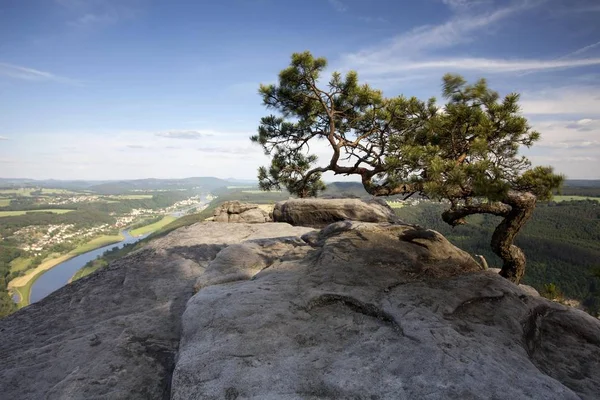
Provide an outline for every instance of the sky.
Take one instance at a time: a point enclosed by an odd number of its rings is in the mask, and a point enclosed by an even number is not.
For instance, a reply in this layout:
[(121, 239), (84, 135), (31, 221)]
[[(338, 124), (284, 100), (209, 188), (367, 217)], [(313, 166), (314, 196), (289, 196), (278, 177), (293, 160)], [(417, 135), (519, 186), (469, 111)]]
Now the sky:
[(194, 176), (255, 179), (257, 166), (269, 163), (261, 148), (247, 139), (256, 131), (261, 117), (272, 113), (263, 106), (257, 90), (260, 83), (275, 83), (279, 71), (288, 66), (291, 54), (307, 50), (329, 61), (327, 72), (357, 70), (360, 80), (382, 90), (386, 96), (441, 97), (441, 78), (446, 72), (460, 73), (470, 80), (486, 77), (491, 88), (502, 94), (520, 92), (522, 111), (543, 139), (525, 153), (535, 165), (551, 165), (571, 179), (600, 179), (600, 0), (273, 0), (0, 0), (0, 177), (46, 179), (99, 179), (180, 178)]

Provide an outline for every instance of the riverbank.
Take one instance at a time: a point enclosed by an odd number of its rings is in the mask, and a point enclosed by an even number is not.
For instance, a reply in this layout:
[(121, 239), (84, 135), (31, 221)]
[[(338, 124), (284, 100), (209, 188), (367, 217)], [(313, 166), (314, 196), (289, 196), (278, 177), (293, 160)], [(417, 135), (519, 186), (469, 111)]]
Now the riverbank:
[(147, 235), (154, 232), (167, 225), (178, 218), (169, 215), (164, 217), (160, 220), (154, 223), (140, 227), (141, 228), (134, 229), (129, 232), (131, 236), (136, 237)]
[(17, 305), (20, 309), (30, 304), (31, 287), (40, 276), (55, 266), (72, 258), (101, 247), (121, 242), (126, 238), (122, 233), (118, 235), (106, 235), (95, 238), (77, 247), (66, 254), (44, 260), (39, 266), (29, 271), (24, 275), (16, 278), (8, 283), (8, 289), (17, 293), (20, 298)]

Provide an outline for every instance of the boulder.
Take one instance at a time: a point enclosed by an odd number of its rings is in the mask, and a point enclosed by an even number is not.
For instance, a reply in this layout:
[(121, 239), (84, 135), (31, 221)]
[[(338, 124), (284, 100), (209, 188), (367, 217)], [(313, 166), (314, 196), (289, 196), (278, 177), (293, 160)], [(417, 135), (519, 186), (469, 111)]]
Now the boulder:
[(277, 203), (273, 211), (273, 220), (276, 222), (285, 222), (297, 226), (307, 226), (321, 228), (338, 221), (348, 220), (368, 222), (388, 222), (399, 223), (401, 222), (390, 207), (382, 200), (377, 199), (367, 201), (358, 199), (294, 199)]
[(213, 214), (213, 221), (216, 222), (243, 223), (263, 223), (273, 221), (269, 214), (269, 213), (260, 208), (260, 206), (256, 204), (250, 204), (237, 201), (230, 201), (222, 204), (216, 208)]

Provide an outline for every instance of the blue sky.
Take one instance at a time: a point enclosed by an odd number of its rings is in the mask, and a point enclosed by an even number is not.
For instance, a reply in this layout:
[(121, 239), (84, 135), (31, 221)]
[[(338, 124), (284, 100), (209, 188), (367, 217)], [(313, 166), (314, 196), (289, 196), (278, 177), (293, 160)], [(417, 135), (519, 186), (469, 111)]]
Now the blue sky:
[(522, 94), (522, 110), (544, 139), (526, 153), (535, 164), (550, 164), (570, 178), (600, 178), (600, 23), (600, 0), (269, 0), (171, 1), (145, 0), (0, 0), (0, 177), (76, 179), (173, 178), (195, 176), (254, 178), (258, 166), (268, 161), (259, 148), (249, 142), (261, 116), (268, 115), (257, 94), (258, 84), (274, 82), (279, 71), (287, 66), (292, 52), (308, 50), (329, 60), (329, 71), (358, 70), (360, 80), (381, 89), (389, 96), (439, 97), (442, 74), (455, 71), (471, 79), (486, 77), (493, 88), (503, 94), (515, 91)]

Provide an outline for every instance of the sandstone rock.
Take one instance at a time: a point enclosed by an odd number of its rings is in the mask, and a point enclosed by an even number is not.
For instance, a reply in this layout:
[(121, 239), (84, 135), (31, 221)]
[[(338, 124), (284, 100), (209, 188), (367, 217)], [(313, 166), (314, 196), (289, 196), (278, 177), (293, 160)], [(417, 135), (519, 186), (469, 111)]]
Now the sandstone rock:
[(241, 223), (263, 223), (273, 221), (269, 214), (269, 213), (261, 209), (259, 205), (245, 203), (238, 201), (230, 201), (224, 203), (215, 209), (213, 216), (213, 221), (218, 222)]
[(239, 263), (218, 262), (221, 253), (210, 266), (210, 278), (230, 276), (232, 263), (243, 268), (244, 274), (234, 281), (205, 280), (202, 288), (189, 302), (183, 317), (182, 339), (173, 378), (171, 395), (174, 400), (216, 398), (289, 399), (345, 398), (410, 399), (596, 399), (600, 389), (600, 322), (583, 313), (531, 295), (491, 271), (484, 271), (469, 255), (454, 247), (436, 232), (404, 225), (339, 222), (318, 233), (306, 233), (303, 238), (312, 245), (300, 246), (294, 257), (282, 258), (270, 265), (266, 262), (254, 270), (243, 266), (242, 259), (262, 260), (266, 247), (252, 243), (224, 251), (223, 258), (230, 260), (240, 256)]
[[(539, 292), (534, 288), (528, 285), (523, 284), (519, 284), (519, 287), (526, 293), (531, 296), (540, 296)], [(501, 270), (500, 268), (488, 268), (487, 270), (494, 273), (499, 274)]]
[(112, 264), (108, 267), (61, 289), (42, 300), (0, 321), (0, 399), (169, 399), (170, 381), (180, 337), (180, 321), (186, 303), (193, 293), (193, 284), (217, 254), (229, 244), (278, 236), (298, 236), (310, 230), (285, 224), (264, 224), (260, 225), (201, 223), (174, 232), (153, 242), (143, 249)]
[(250, 209), (243, 212), (240, 215), (241, 220), (246, 223), (261, 223), (268, 222), (271, 220), (268, 213), (264, 211), (259, 208), (253, 208), (255, 209)]
[(401, 222), (390, 207), (385, 202), (378, 200), (365, 201), (357, 199), (293, 199), (286, 201), (277, 203), (273, 211), (273, 220), (276, 222), (285, 222), (294, 225), (318, 227), (323, 227), (331, 223), (339, 221), (348, 220), (370, 222)]
[(340, 221), (320, 231), (278, 223), (256, 224), (201, 223), (177, 230), (103, 269), (0, 321), (0, 397), (10, 399), (341, 399), (596, 399), (600, 389), (600, 321), (580, 311), (529, 294), (492, 271), (484, 271), (469, 255), (453, 246), (439, 233), (409, 225)]

